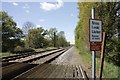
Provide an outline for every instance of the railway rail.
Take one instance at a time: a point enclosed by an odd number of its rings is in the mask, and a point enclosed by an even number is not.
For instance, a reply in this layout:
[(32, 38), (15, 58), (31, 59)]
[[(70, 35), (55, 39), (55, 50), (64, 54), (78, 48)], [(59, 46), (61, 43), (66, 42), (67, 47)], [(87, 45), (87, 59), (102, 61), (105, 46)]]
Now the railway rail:
[[(26, 53), (19, 55), (21, 54), (12, 56), (7, 57), (3, 57), (1, 61), (2, 63), (2, 67), (12, 64), (18, 62), (14, 60), (20, 60), (21, 62), (25, 62), (25, 61), (22, 61), (21, 60), (22, 58), (23, 60), (28, 57), (31, 57), (29, 58), (28, 59), (28, 63), (30, 59), (31, 61), (33, 58), (33, 60), (35, 59), (30, 56), (34, 56), (39, 54), (43, 54), (41, 53), (45, 54), (43, 53), (53, 51), (58, 49), (52, 49), (48, 50), (39, 52), (32, 52)], [(26, 61), (26, 63), (27, 61), (26, 59)]]
[[(33, 55), (26, 57), (22, 58), (18, 59), (20, 58), (12, 60), (10, 58), (9, 62), (5, 63), (7, 64), (7, 63), (11, 64), (3, 67), (2, 68), (2, 73), (3, 71), (2, 76), (2, 80), (6, 80), (7, 79), (8, 80), (13, 78), (18, 75), (19, 75), (24, 72), (30, 69), (31, 69), (36, 66), (41, 64), (42, 65), (46, 63), (49, 63), (54, 60), (58, 57), (63, 53), (69, 49), (67, 48), (65, 49), (60, 49), (47, 52), (44, 52), (40, 54), (36, 54), (35, 56), (35, 53), (33, 57)], [(37, 63), (38, 64), (35, 63), (36, 61)], [(40, 59), (40, 63), (39, 61)], [(13, 63), (15, 64), (12, 64)]]
[(46, 50), (38, 52), (34, 52), (22, 53), (15, 55), (6, 57), (2, 57), (1, 61), (4, 62), (10, 62), (8, 61), (18, 59), (22, 58), (33, 55), (45, 52), (51, 51), (54, 50), (58, 50), (56, 49), (48, 49), (50, 50)]

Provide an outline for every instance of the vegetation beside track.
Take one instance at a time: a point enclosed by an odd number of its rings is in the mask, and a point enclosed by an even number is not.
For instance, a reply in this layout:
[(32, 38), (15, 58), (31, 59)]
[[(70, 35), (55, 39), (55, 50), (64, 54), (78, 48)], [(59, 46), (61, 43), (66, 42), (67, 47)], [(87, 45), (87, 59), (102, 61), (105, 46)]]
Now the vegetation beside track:
[[(117, 66), (112, 63), (108, 63), (107, 61), (104, 61), (103, 75), (103, 78), (112, 78), (110, 79), (115, 78), (116, 79), (120, 77), (119, 74), (120, 76), (120, 67)], [(83, 60), (89, 64), (90, 66), (92, 63), (92, 54), (86, 52), (82, 52), (80, 51), (79, 53), (82, 58), (82, 60)], [(99, 75), (100, 63), (100, 58), (96, 58), (96, 69), (97, 77)]]
[(11, 53), (7, 52), (5, 53), (0, 53), (0, 56), (4, 57), (16, 55), (16, 54)]
[[(120, 2), (108, 2), (106, 3), (102, 2), (96, 3), (98, 2), (89, 3), (91, 2), (82, 2), (84, 3), (78, 2), (78, 6), (79, 14), (78, 16), (79, 20), (75, 30), (75, 44), (76, 48), (80, 51), (80, 53), (84, 60), (88, 61), (89, 65), (91, 65), (92, 64), (91, 59), (92, 58), (90, 50), (89, 39), (89, 20), (91, 17), (91, 10), (94, 6), (95, 10), (95, 19), (98, 19), (102, 21), (102, 31), (107, 33), (106, 41), (106, 45), (105, 52), (106, 50), (105, 57), (104, 67), (103, 74), (104, 74), (103, 77), (108, 78), (115, 78), (120, 77), (117, 75), (120, 75), (119, 71), (120, 63), (120, 35), (117, 35), (120, 33), (118, 28), (120, 23), (120, 13), (118, 13), (118, 10), (120, 10)], [(99, 71), (100, 60), (98, 57), (96, 61), (97, 71)], [(100, 52), (96, 52), (96, 54), (100, 54)], [(117, 14), (119, 15), (116, 15)], [(100, 55), (99, 56), (100, 58)]]
[(50, 28), (49, 30), (47, 29), (43, 29), (43, 27), (36, 28), (35, 24), (31, 22), (28, 21), (22, 24), (24, 25), (19, 27), (22, 27), (20, 28), (17, 27), (17, 23), (13, 20), (13, 16), (12, 18), (8, 13), (4, 11), (0, 11), (0, 16), (1, 14), (0, 21), (1, 23), (2, 21), (2, 28), (1, 26), (2, 32), (2, 52), (10, 52), (14, 53), (15, 51), (15, 53), (30, 52), (34, 50), (35, 49), (41, 48), (54, 47), (65, 47), (70, 46), (70, 42), (67, 41), (65, 36), (65, 32), (63, 31), (59, 31), (55, 28)]

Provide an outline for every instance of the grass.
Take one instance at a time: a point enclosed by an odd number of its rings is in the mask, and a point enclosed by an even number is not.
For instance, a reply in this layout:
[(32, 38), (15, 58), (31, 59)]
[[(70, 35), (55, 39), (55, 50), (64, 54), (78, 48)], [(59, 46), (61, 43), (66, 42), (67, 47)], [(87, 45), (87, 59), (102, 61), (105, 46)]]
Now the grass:
[(16, 54), (14, 54), (7, 52), (5, 53), (0, 53), (0, 56), (3, 57), (15, 55)]
[[(104, 61), (103, 74), (103, 78), (110, 78), (110, 80), (114, 79), (112, 78), (118, 79), (116, 78), (120, 78), (119, 74), (120, 76), (120, 67), (114, 65), (114, 64), (106, 62), (107, 61)], [(80, 52), (81, 57), (82, 55), (83, 60), (87, 61), (89, 64), (90, 66), (92, 63), (92, 55), (90, 53), (84, 52)], [(96, 58), (96, 69), (97, 75), (99, 73), (100, 63), (100, 59), (98, 58)]]
[(43, 48), (33, 49), (37, 52), (44, 51), (45, 50), (56, 49), (55, 47), (49, 47), (45, 48)]
[(118, 78), (119, 76), (119, 70), (118, 72), (119, 69), (120, 68), (111, 63), (105, 62), (104, 61), (104, 65), (103, 74), (105, 78)]

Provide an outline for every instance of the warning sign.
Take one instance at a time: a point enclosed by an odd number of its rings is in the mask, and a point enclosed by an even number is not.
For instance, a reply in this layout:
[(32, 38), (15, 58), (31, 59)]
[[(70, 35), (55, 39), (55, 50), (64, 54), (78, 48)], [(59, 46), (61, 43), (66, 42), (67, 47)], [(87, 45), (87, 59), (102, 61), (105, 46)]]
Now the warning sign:
[(90, 42), (90, 51), (100, 51), (101, 49), (101, 42)]
[(101, 42), (102, 40), (102, 27), (101, 29), (102, 25), (102, 24), (100, 20), (96, 20), (90, 19), (90, 42)]
[(90, 19), (90, 23), (89, 26), (90, 24), (89, 29), (89, 35), (90, 37), (89, 36), (90, 44), (90, 51), (100, 51), (101, 49), (102, 33), (102, 22), (99, 20)]

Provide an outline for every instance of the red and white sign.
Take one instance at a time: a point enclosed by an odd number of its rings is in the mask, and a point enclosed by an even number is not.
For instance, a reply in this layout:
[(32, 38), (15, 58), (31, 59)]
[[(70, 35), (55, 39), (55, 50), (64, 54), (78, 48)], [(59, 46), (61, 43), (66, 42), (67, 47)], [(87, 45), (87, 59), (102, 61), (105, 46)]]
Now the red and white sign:
[(90, 23), (89, 26), (90, 24), (89, 29), (89, 33), (90, 47), (90, 51), (97, 51), (101, 50), (101, 46), (102, 36), (102, 22), (99, 20), (90, 19)]
[(90, 42), (90, 51), (100, 51), (101, 49), (101, 43), (99, 42)]

